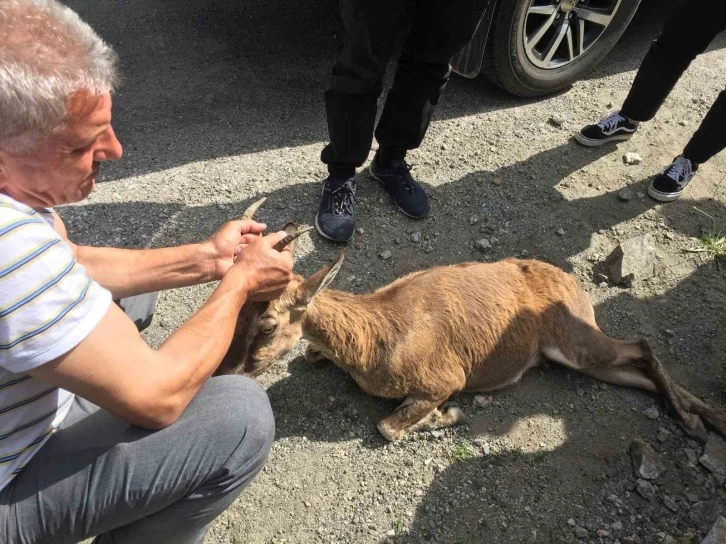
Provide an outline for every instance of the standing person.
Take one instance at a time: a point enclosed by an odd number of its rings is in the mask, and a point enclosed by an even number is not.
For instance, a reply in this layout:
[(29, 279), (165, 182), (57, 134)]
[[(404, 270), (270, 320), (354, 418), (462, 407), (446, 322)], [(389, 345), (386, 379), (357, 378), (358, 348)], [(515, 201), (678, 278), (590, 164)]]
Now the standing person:
[[(702, 53), (719, 33), (726, 29), (726, 8), (721, 0), (706, 0), (690, 1), (682, 0), (669, 15), (660, 35), (652, 45), (641, 65), (628, 95), (621, 109), (608, 115), (596, 124), (585, 126), (575, 137), (578, 142), (587, 146), (599, 146), (608, 142), (628, 140), (636, 131), (640, 122), (651, 121), (683, 73), (697, 56)], [(658, 175), (650, 183), (648, 193), (653, 199), (663, 202), (674, 201), (682, 195), (700, 166), (726, 147), (726, 91), (722, 91), (683, 151)]]
[(318, 232), (327, 239), (341, 242), (350, 240), (354, 231), (355, 173), (367, 158), (371, 147), (379, 97), (387, 64), (393, 53), (397, 37), (407, 31), (404, 47), (397, 65), (394, 81), (386, 100), (375, 134), (379, 148), (369, 168), (371, 177), (380, 182), (402, 212), (413, 219), (427, 217), (430, 208), (427, 194), (413, 177), (405, 160), (406, 152), (419, 146), (451, 74), (450, 60), (471, 38), (484, 11), (486, 0), (341, 0), (341, 15), (346, 31), (343, 43), (336, 56), (329, 89), (324, 95), (330, 142), (322, 151), (321, 159), (328, 167), (329, 175), (323, 184), (322, 196), (315, 223)]
[[(1, 0), (0, 5), (0, 542), (10, 544), (71, 544), (95, 536), (95, 544), (202, 544), (212, 521), (231, 504), (263, 466), (274, 438), (274, 420), (267, 396), (257, 382), (241, 376), (211, 377), (230, 346), (240, 308), (251, 297), (270, 299), (292, 279), (292, 254), (273, 247), (286, 233), (258, 236), (266, 227), (253, 221), (231, 221), (205, 242), (163, 249), (131, 250), (76, 245), (69, 240), (64, 224), (51, 207), (83, 200), (92, 192), (101, 163), (120, 159), (123, 151), (111, 125), (111, 94), (116, 78), (115, 53), (73, 11), (54, 0)], [(145, 293), (221, 280), (207, 302), (155, 350), (145, 343), (135, 325), (148, 325), (152, 304), (143, 304)]]

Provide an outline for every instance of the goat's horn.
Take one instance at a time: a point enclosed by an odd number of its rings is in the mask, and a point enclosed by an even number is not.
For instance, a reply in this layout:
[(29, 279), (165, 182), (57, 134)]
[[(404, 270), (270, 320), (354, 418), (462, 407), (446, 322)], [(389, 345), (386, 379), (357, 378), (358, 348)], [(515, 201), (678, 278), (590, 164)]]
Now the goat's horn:
[(262, 204), (266, 201), (266, 197), (264, 197), (259, 200), (255, 202), (246, 209), (241, 218), (241, 219), (246, 220), (251, 220), (255, 214)]
[(300, 236), (312, 230), (313, 227), (307, 227), (299, 229), (291, 233), (290, 233), (277, 243), (274, 247), (274, 250), (281, 251), (288, 245)]

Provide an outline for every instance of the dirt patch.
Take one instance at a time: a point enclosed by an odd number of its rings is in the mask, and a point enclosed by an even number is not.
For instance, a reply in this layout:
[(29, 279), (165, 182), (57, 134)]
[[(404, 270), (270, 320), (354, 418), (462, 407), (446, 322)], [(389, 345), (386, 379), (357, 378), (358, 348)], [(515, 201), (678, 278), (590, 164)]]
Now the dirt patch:
[[(374, 426), (396, 403), (365, 396), (347, 376), (328, 363), (305, 365), (300, 349), (263, 376), (277, 419), (277, 440), (264, 471), (212, 528), (207, 542), (287, 543), (673, 542), (695, 542), (706, 534), (726, 502), (724, 485), (697, 461), (703, 447), (685, 435), (658, 400), (644, 393), (616, 388), (556, 367), (535, 369), (516, 387), (493, 394), (492, 404), (475, 408), (472, 395), (457, 396), (471, 425), (387, 445)], [(663, 206), (645, 197), (648, 180), (679, 153), (723, 87), (726, 59), (723, 35), (689, 68), (654, 121), (641, 127), (633, 140), (619, 146), (585, 149), (571, 141), (572, 133), (622, 102), (638, 64), (662, 22), (653, 9), (638, 20), (599, 69), (567, 93), (540, 101), (517, 100), (478, 80), (453, 79), (422, 148), (410, 154), (416, 177), (424, 182), (432, 198), (432, 217), (416, 223), (398, 214), (383, 191), (362, 172), (359, 176), (358, 227), (335, 287), (358, 292), (379, 287), (408, 272), (433, 265), (525, 255), (551, 261), (575, 275), (593, 300), (601, 327), (614, 338), (646, 337), (671, 372), (701, 397), (725, 405), (726, 275), (707, 254), (686, 252), (709, 221), (694, 206), (726, 225), (726, 171), (723, 154), (702, 166), (683, 199)], [(324, 172), (318, 156), (327, 137), (322, 96), (339, 26), (335, 1), (236, 3), (230, 1), (154, 3), (132, 0), (120, 4), (99, 0), (93, 3), (69, 2), (119, 50), (125, 82), (115, 99), (116, 125), (127, 154), (123, 161), (104, 170), (105, 180), (86, 203), (61, 210), (76, 241), (130, 247), (154, 247), (198, 240), (241, 212), (258, 194), (270, 197), (259, 217), (273, 227), (290, 220), (311, 224)], [(647, 232), (653, 235), (658, 250), (657, 275), (626, 290), (596, 276), (599, 264), (619, 242)], [(211, 290), (211, 285), (165, 293), (147, 339), (157, 345), (198, 307)], [(654, 482), (638, 483), (633, 473), (627, 447), (636, 435), (648, 441), (664, 461), (665, 471)], [(336, 256), (341, 248), (307, 235), (302, 242), (297, 271), (308, 275)], [(641, 164), (627, 166), (621, 157), (629, 151), (641, 155)], [(626, 186), (634, 193), (627, 202), (617, 195)], [(393, 255), (384, 262), (378, 256), (385, 250)]]

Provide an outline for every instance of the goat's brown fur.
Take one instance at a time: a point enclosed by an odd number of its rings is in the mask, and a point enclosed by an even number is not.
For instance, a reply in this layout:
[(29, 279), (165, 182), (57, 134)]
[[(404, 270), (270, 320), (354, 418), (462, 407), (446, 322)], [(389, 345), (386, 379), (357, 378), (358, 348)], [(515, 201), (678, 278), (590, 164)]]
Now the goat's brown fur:
[(596, 378), (618, 385), (637, 387), (663, 395), (686, 428), (703, 439), (705, 432), (700, 417), (721, 433), (726, 435), (726, 414), (722, 408), (708, 405), (677, 384), (642, 340), (622, 341), (609, 338), (597, 327), (591, 302), (573, 277), (556, 267), (536, 260), (509, 259), (494, 263), (468, 263), (431, 269), (407, 275), (373, 293), (359, 295), (326, 289), (342, 264), (343, 254), (337, 261), (306, 279), (297, 275), (280, 298), (269, 303), (248, 303), (240, 313), (235, 340), (217, 373), (243, 373), (256, 377), (304, 338), (309, 341), (306, 360), (330, 359), (351, 375), (364, 391), (375, 396), (406, 399), (395, 411), (377, 425), (383, 436), (392, 441), (410, 432), (453, 425), (463, 421), (463, 413), (456, 407), (442, 408), (445, 402), (458, 391), (489, 391), (515, 384), (527, 370), (546, 358)]

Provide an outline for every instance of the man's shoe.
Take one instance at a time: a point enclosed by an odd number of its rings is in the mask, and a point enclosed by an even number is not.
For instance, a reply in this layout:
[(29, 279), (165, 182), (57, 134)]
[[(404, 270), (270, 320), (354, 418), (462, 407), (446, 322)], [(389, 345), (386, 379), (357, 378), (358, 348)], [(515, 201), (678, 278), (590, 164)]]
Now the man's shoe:
[(649, 196), (658, 201), (663, 202), (669, 202), (677, 200), (683, 193), (698, 169), (698, 165), (680, 155), (674, 159), (674, 161), (652, 180), (648, 190)]
[(623, 116), (618, 112), (613, 112), (596, 124), (588, 125), (581, 129), (575, 136), (576, 141), (583, 145), (592, 147), (603, 145), (609, 142), (618, 141), (624, 141), (630, 139), (637, 129), (637, 125), (631, 123)]
[(393, 198), (395, 204), (405, 215), (416, 219), (425, 217), (429, 214), (430, 206), (428, 197), (423, 189), (410, 173), (410, 168), (404, 160), (393, 160), (388, 167), (379, 164), (377, 155), (369, 165), (370, 176), (380, 182), (384, 188)]
[(345, 242), (351, 240), (354, 230), (354, 211), (356, 186), (354, 178), (336, 178), (328, 177), (324, 182), (319, 210), (316, 215), (315, 222), (316, 229), (320, 235), (327, 239), (338, 242)]

